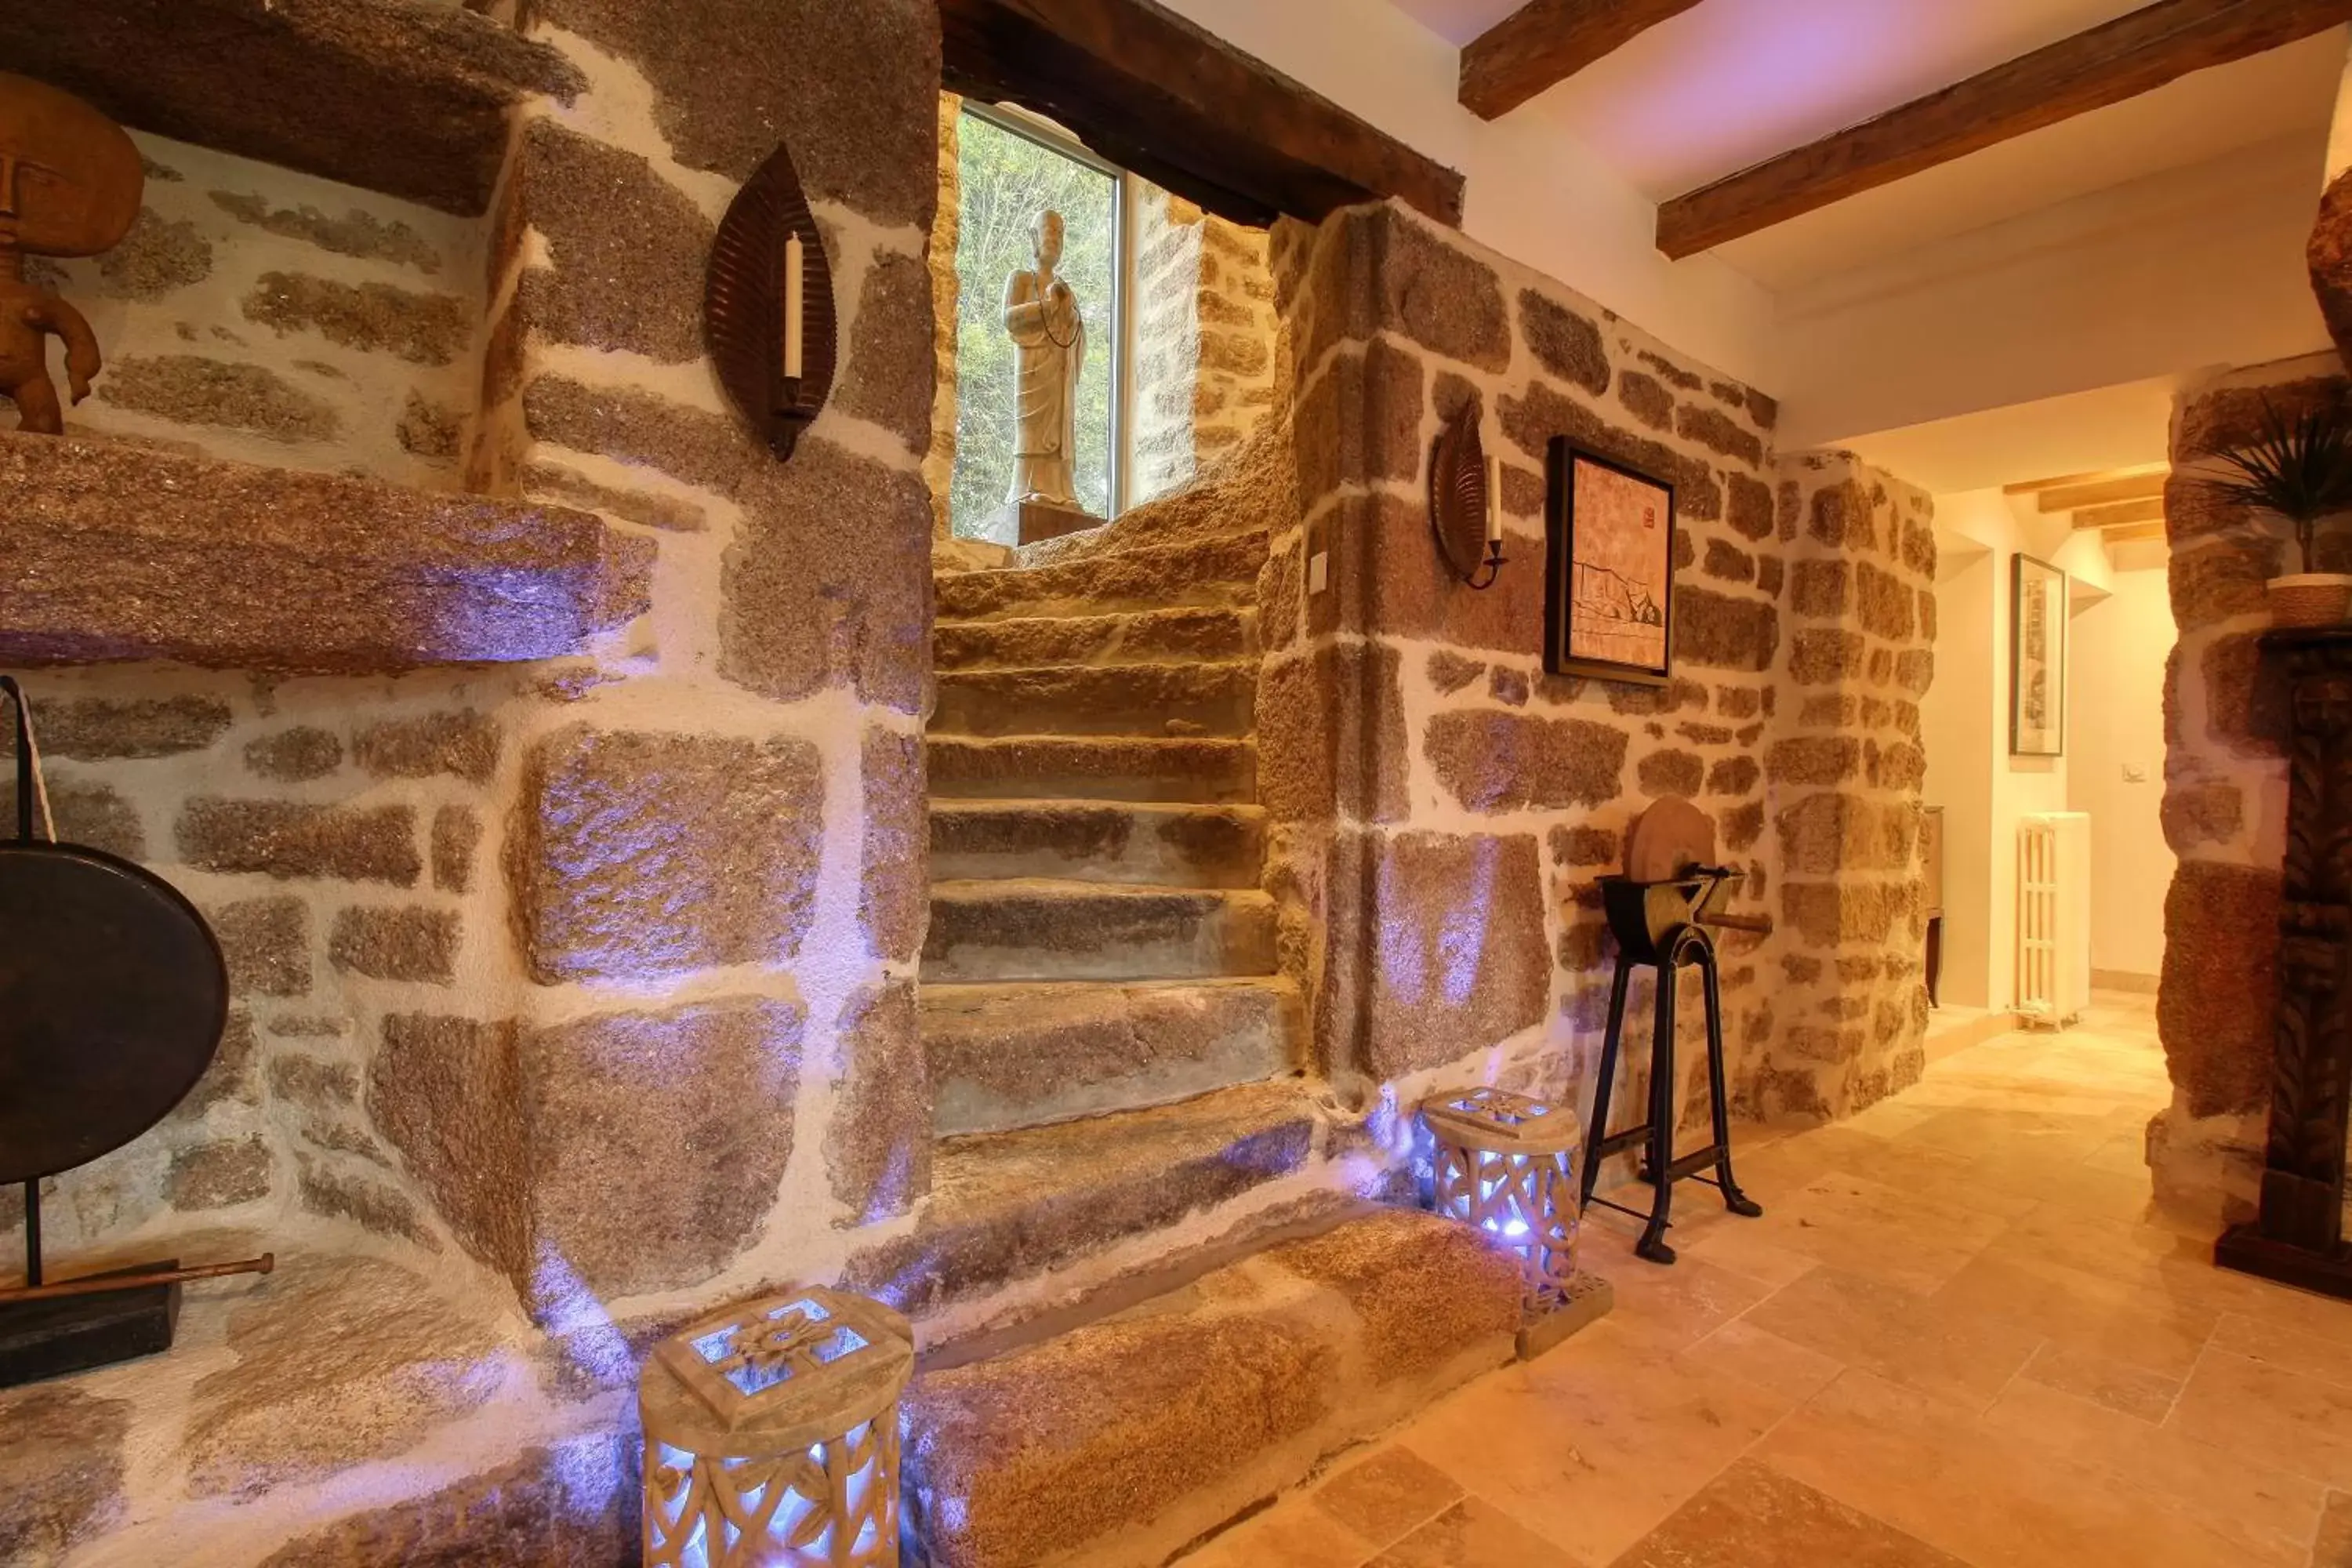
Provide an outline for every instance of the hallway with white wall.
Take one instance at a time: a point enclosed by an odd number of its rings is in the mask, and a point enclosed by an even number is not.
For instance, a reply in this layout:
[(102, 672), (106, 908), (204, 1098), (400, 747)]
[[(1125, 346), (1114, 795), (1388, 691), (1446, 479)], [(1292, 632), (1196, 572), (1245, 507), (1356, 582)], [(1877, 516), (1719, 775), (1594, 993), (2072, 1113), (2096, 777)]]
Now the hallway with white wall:
[(2108, 595), (2084, 606), (2074, 618), (2072, 756), (2067, 773), (2068, 808), (2088, 814), (2092, 826), (2092, 963), (2095, 984), (2116, 989), (2151, 990), (2162, 968), (2165, 901), (2176, 864), (2164, 837), (2160, 810), (2164, 784), (2164, 666), (2176, 637), (2162, 545), (2151, 542), (2115, 548)]
[[(2092, 816), (2092, 969), (2121, 984), (2143, 984), (2160, 970), (2164, 896), (2174, 861), (2160, 831), (2163, 669), (2173, 638), (2161, 544), (2106, 546), (2096, 532), (2075, 530), (2067, 515), (2039, 513), (2033, 498), (1994, 487), (1937, 496), (1937, 679), (1921, 704), (1928, 762), (1924, 803), (1945, 812), (1942, 1000), (1958, 1006), (2007, 1009), (2017, 1002), (2017, 841), (2021, 817), (2075, 810)], [(2070, 586), (2064, 750), (2054, 758), (2011, 753), (2011, 631), (2014, 562), (2021, 552), (2066, 571)]]

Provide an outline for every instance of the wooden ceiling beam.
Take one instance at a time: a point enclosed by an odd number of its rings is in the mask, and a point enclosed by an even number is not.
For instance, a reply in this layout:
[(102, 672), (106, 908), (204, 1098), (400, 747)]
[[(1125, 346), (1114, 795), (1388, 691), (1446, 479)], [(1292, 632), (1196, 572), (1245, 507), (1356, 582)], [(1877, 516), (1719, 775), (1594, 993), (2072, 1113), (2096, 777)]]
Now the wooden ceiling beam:
[(2077, 483), (2048, 488), (2037, 492), (2037, 503), (2040, 512), (2048, 514), (2162, 497), (2169, 470), (2159, 469), (2142, 474), (2093, 478)]
[(1685, 258), (1852, 196), (2084, 113), (2138, 96), (2193, 72), (2274, 49), (2352, 19), (2352, 0), (2161, 0), (2100, 26), (2044, 47), (1820, 141), (1667, 202), (1659, 210), (1656, 242), (1669, 258)]
[(2097, 481), (2140, 470), (2107, 469), (2005, 484), (2002, 488), (2003, 493), (2010, 496), (2035, 494), (2047, 489)]
[(1641, 33), (1695, 6), (1700, 0), (1531, 0), (1461, 51), (1459, 100), (1484, 120), (1496, 120), (1623, 46)]
[(2109, 530), (2104, 534), (2102, 542), (2106, 545), (2165, 540), (2168, 536), (2165, 525), (2160, 521)]
[(1097, 153), (1230, 220), (1264, 227), (1282, 215), (1316, 222), (1341, 206), (1396, 197), (1449, 226), (1460, 226), (1464, 177), (1150, 0), (940, 0), (945, 86), (982, 101), (1009, 100), (1045, 114), (1071, 130)]
[(2165, 517), (2165, 503), (2160, 495), (2154, 498), (2086, 508), (2075, 511), (2072, 520), (2074, 528), (2080, 530), (2121, 528), (2148, 523), (2161, 523)]

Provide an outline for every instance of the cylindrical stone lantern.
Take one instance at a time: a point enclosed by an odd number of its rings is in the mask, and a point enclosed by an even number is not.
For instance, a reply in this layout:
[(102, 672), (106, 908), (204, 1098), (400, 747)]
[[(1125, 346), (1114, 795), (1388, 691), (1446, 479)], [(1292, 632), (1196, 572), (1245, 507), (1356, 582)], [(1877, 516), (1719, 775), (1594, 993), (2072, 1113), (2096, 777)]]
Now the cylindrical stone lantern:
[(1475, 1226), (1522, 1259), (1526, 1319), (1536, 1339), (1548, 1344), (1589, 1319), (1580, 1311), (1544, 1333), (1537, 1326), (1586, 1300), (1593, 1284), (1578, 1279), (1575, 1262), (1580, 1215), (1575, 1165), (1581, 1144), (1580, 1121), (1573, 1109), (1492, 1088), (1440, 1096), (1423, 1103), (1420, 1114), (1433, 1140), (1433, 1194), (1435, 1211)]
[(696, 1322), (658, 1344), (641, 1373), (639, 1405), (644, 1431), (644, 1551), (646, 1568), (893, 1568), (898, 1563), (899, 1397), (914, 1367), (912, 1331), (904, 1317), (870, 1300), (820, 1287), (761, 1300)]

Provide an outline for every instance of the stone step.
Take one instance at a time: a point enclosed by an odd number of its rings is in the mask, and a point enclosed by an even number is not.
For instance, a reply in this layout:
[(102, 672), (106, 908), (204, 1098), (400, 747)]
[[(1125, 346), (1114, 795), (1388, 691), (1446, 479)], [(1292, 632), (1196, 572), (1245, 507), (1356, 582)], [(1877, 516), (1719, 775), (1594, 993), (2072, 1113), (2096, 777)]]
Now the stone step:
[(924, 985), (921, 992), (921, 1022), (938, 1129), (942, 1136), (1003, 1131), (1179, 1101), (1218, 1089), (1273, 1078), (1294, 1068), (1303, 1031), (1297, 992), (1285, 980), (1245, 979), (1125, 985), (1085, 983)]
[(1206, 888), (1248, 888), (1258, 884), (1264, 862), (1264, 814), (1258, 807), (1184, 804), (979, 799), (936, 801), (929, 809), (931, 876), (940, 880), (1043, 878), (1125, 884)]
[(937, 616), (941, 623), (1055, 616), (1089, 616), (1118, 611), (1148, 611), (1177, 606), (1255, 607), (1258, 575), (1267, 558), (1267, 535), (1258, 531), (1104, 553), (1054, 566), (950, 574), (937, 579)]
[(1255, 608), (1183, 606), (1135, 613), (1031, 617), (944, 625), (936, 627), (933, 645), (934, 668), (940, 670), (1141, 662), (1153, 659), (1220, 660), (1254, 657), (1258, 651)]
[(1300, 1083), (1289, 1080), (1231, 1088), (1171, 1105), (1019, 1131), (944, 1139), (933, 1154), (932, 1190), (911, 1233), (850, 1259), (845, 1282), (919, 1318), (991, 1295), (1011, 1283), (1059, 1270), (1118, 1243), (1167, 1230), (1192, 1215), (1305, 1168), (1314, 1157), (1322, 1119)]
[(1116, 981), (1267, 975), (1275, 971), (1275, 915), (1272, 899), (1257, 890), (1189, 889), (1098, 884), (1044, 879), (938, 882), (931, 889), (930, 924), (921, 960), (921, 978), (928, 984), (1035, 981)]
[(1273, 1244), (1180, 1288), (1039, 1341), (971, 1362), (925, 1365), (903, 1402), (908, 1531), (930, 1568), (1150, 1568), (1307, 1479), (1327, 1458), (1393, 1426), (1443, 1394), (1515, 1359), (1521, 1288), (1515, 1264), (1468, 1227), (1422, 1212), (1378, 1209), (1315, 1235)]
[(1026, 734), (1242, 737), (1252, 731), (1259, 665), (1255, 659), (1208, 663), (1165, 663), (942, 671), (937, 675), (935, 707), (929, 725), (932, 733), (995, 736)]
[(927, 743), (929, 787), (934, 798), (1037, 798), (1215, 804), (1254, 802), (1256, 795), (1255, 747), (1251, 741), (1199, 737), (1070, 737), (1041, 735), (988, 738), (931, 735)]

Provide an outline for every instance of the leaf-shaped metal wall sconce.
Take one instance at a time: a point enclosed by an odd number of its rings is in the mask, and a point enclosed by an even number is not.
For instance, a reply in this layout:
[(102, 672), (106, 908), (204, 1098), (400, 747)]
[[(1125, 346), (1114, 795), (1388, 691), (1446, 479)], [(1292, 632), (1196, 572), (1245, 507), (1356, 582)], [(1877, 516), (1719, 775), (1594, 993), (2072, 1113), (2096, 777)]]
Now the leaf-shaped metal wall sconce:
[(706, 285), (706, 335), (720, 383), (733, 403), (780, 458), (790, 458), (802, 432), (815, 419), (830, 395), (836, 370), (838, 338), (831, 275), (823, 241), (786, 148), (779, 147), (739, 192), (719, 227), (709, 261)]
[(1496, 471), (1484, 455), (1478, 403), (1468, 401), (1447, 422), (1436, 440), (1430, 475), (1432, 523), (1437, 547), (1451, 574), (1475, 591), (1492, 586), (1506, 562), (1501, 551), (1499, 495), (1495, 493)]

